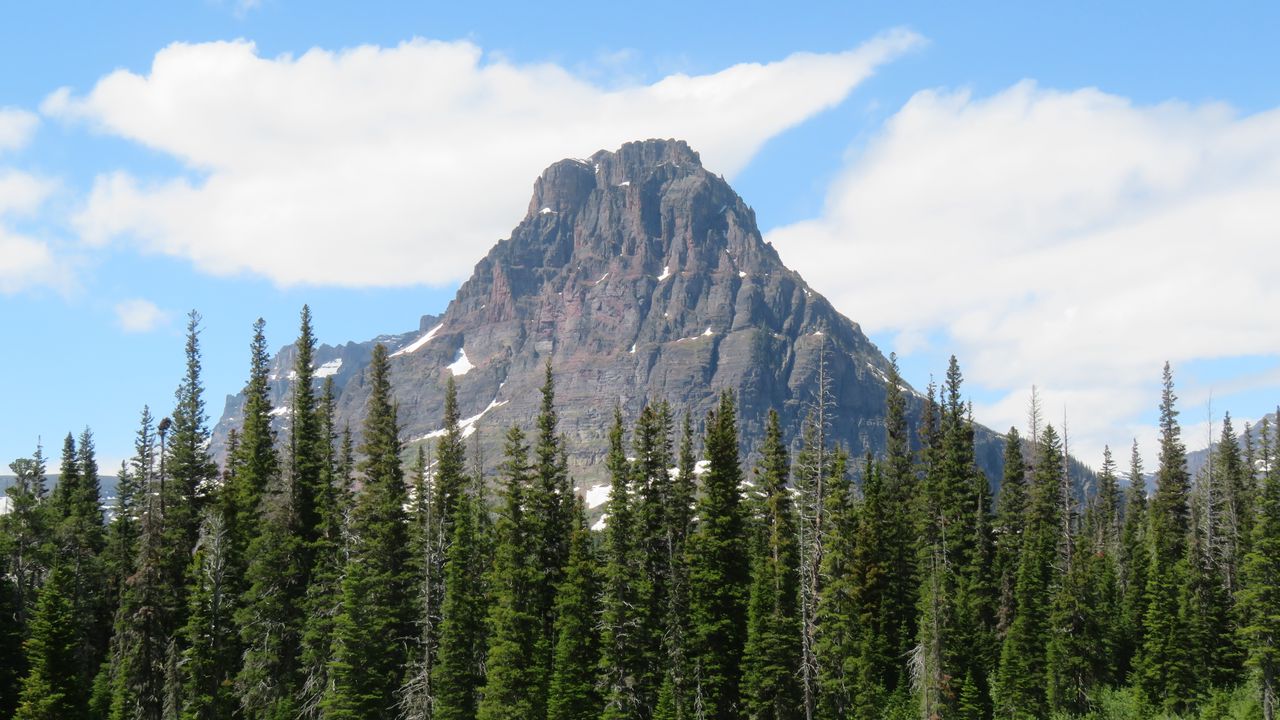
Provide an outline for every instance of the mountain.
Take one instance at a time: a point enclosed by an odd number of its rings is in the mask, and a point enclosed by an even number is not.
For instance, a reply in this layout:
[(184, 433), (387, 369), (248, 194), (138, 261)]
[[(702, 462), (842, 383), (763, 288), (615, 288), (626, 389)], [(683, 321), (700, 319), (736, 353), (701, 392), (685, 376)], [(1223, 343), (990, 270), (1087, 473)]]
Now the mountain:
[[(819, 368), (824, 362), (833, 398), (833, 435), (856, 456), (884, 447), (883, 408), (888, 360), (860, 329), (783, 263), (758, 230), (753, 210), (681, 140), (649, 140), (550, 165), (535, 182), (527, 212), (509, 236), (489, 250), (440, 317), (426, 317), (417, 333), (379, 339), (391, 349), (391, 378), (406, 439), (415, 444), (439, 434), (446, 378), (455, 377), (466, 433), (475, 433), (487, 467), (498, 463), (502, 433), (512, 423), (530, 427), (538, 409), (545, 361), (553, 361), (562, 432), (568, 436), (571, 468), (582, 487), (603, 481), (607, 434), (615, 403), (633, 420), (646, 402), (665, 399), (700, 422), (722, 388), (737, 391), (743, 438), (760, 439), (770, 407), (779, 410), (787, 436), (795, 438), (818, 387)], [(363, 373), (373, 342), (321, 348), (316, 363), (322, 370), (338, 360), (338, 424), (359, 428), (368, 396)], [(982, 427), (976, 433), (980, 467), (998, 478), (1001, 444), (998, 435)], [(273, 392), (283, 424), (289, 349), (275, 360)], [(216, 436), (237, 424), (242, 398), (230, 397)], [(918, 419), (924, 400), (913, 389), (909, 394), (909, 417)]]

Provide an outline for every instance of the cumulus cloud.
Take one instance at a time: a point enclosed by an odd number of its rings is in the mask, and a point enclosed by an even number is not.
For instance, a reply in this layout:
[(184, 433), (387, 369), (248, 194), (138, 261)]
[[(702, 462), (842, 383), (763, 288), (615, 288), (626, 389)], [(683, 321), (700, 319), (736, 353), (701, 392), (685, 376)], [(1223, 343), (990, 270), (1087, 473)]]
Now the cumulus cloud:
[(519, 64), (486, 56), (472, 43), (415, 40), (392, 48), (362, 47), (336, 52), (316, 49), (299, 56), (261, 57), (250, 42), (175, 44), (158, 53), (147, 75), (120, 70), (101, 79), (86, 96), (60, 90), (45, 100), (43, 112), (64, 119), (76, 119), (172, 156), (191, 170), (187, 175), (151, 183), (122, 171), (99, 177), (77, 224), (85, 240), (100, 244), (127, 237), (147, 250), (187, 258), (209, 273), (256, 273), (283, 285), (380, 286), (453, 282), (465, 277), (478, 257), (522, 217), (535, 176), (551, 162), (646, 137), (680, 137), (699, 149), (708, 168), (732, 177), (769, 138), (840, 102), (877, 67), (922, 42), (915, 34), (896, 30), (841, 54), (798, 54), (767, 64), (739, 64), (709, 75), (671, 75), (651, 84), (607, 89), (553, 64)]
[(149, 332), (168, 321), (170, 315), (148, 300), (142, 299), (129, 299), (116, 304), (114, 308), (118, 323), (124, 331), (132, 333), (140, 333)]
[[(57, 186), (57, 182), (10, 168), (0, 167), (0, 294), (9, 295), (39, 287), (51, 287), (64, 290), (69, 286), (71, 278), (67, 263), (56, 255), (48, 243), (12, 229), (14, 219), (34, 215)], [(11, 147), (20, 147), (26, 140), (13, 135), (6, 135), (6, 113), (13, 115), (15, 111), (0, 111), (0, 150), (7, 140), (12, 141)]]
[(991, 97), (975, 98), (968, 92), (927, 91), (916, 94), (846, 167), (831, 187), (822, 216), (769, 233), (784, 259), (871, 331), (900, 336), (908, 347), (920, 337), (942, 334), (961, 359), (969, 378), (1003, 397), (976, 409), (979, 418), (998, 428), (1024, 424), (1028, 386), (1039, 383), (1048, 406), (1068, 409), (1072, 431), (1087, 459), (1096, 459), (1103, 442), (1152, 437), (1151, 429), (1134, 419), (1159, 399), (1152, 391), (1163, 360), (1179, 361), (1280, 354), (1280, 336), (1269, 329), (1280, 302), (1280, 139), (1280, 109), (1242, 117), (1224, 105), (1169, 103), (1146, 106), (1092, 88), (1060, 93), (1025, 81)]
[(27, 145), (34, 133), (38, 125), (38, 116), (28, 111), (10, 108), (0, 108), (0, 152), (21, 149)]

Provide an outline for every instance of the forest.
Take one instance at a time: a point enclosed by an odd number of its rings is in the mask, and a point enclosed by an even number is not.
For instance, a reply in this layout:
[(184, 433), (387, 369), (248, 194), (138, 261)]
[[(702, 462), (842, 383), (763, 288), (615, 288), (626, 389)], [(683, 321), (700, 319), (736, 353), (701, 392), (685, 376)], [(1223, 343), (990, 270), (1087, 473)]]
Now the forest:
[[(834, 418), (820, 388), (798, 442), (786, 443), (775, 414), (762, 438), (740, 438), (731, 390), (705, 418), (654, 401), (629, 425), (616, 410), (606, 467), (613, 484), (599, 523), (574, 493), (549, 361), (536, 426), (507, 429), (499, 471), (486, 475), (463, 435), (451, 379), (439, 440), (410, 449), (401, 434), (383, 346), (376, 347), (366, 381), (371, 389), (362, 428), (335, 427), (332, 380), (314, 378), (312, 317), (302, 309), (286, 432), (273, 431), (264, 322), (253, 325), (244, 411), (223, 468), (213, 461), (201, 373), (200, 316), (189, 315), (183, 376), (167, 416), (142, 408), (133, 458), (120, 467), (116, 502), (103, 507), (92, 432), (66, 436), (51, 488), (43, 448), (11, 463), (10, 511), (0, 519), (0, 716), (31, 720), (369, 720), (767, 720), (1073, 718), (1276, 718), (1280, 647), (1280, 427), (1239, 435), (1226, 415), (1206, 473), (1189, 474), (1170, 367), (1164, 367), (1157, 467), (1144, 469), (1136, 441), (1124, 470), (1107, 450), (1085, 492), (1069, 479), (1063, 429), (1044, 422), (1033, 395), (1027, 429), (1006, 432), (1003, 478), (992, 484), (974, 460), (974, 425), (954, 357), (940, 387), (928, 386), (923, 422), (909, 428), (906, 386), (895, 367), (886, 380), (885, 453), (854, 458), (829, 439)], [(745, 468), (744, 445), (760, 460)]]

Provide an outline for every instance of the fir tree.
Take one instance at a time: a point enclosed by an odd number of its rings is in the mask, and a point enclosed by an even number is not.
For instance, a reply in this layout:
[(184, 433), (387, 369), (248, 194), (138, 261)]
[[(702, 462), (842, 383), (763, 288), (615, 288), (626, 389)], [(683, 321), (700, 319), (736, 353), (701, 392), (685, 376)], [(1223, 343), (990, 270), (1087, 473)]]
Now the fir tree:
[(531, 552), (531, 523), (525, 507), (531, 484), (531, 470), (523, 432), (516, 426), (508, 431), (502, 468), (504, 486), (502, 508), (495, 527), (494, 559), (489, 586), (492, 591), (488, 620), (488, 639), (485, 665), (486, 677), (476, 715), (479, 720), (519, 720), (546, 716), (546, 678), (542, 673), (549, 669), (537, 660), (543, 655), (542, 618), (536, 593), (536, 554)]
[(906, 414), (905, 382), (899, 372), (896, 355), (891, 354), (886, 383), (886, 453), (878, 475), (882, 482), (885, 498), (884, 512), (881, 518), (884, 547), (880, 550), (884, 555), (881, 569), (883, 586), (881, 631), (885, 638), (885, 650), (893, 660), (892, 669), (885, 667), (885, 691), (905, 690), (908, 684), (903, 659), (909, 655), (917, 635), (916, 601), (918, 590), (914, 518), (917, 513), (917, 482)]
[(655, 720), (682, 720), (691, 716), (692, 693), (691, 688), (693, 674), (690, 664), (689, 587), (686, 545), (692, 528), (697, 461), (694, 449), (692, 418), (686, 413), (683, 421), (676, 470), (667, 498), (666, 521), (666, 552), (669, 564), (668, 604), (665, 622), (665, 667), (655, 712)]
[(757, 484), (763, 494), (763, 512), (757, 523), (751, 590), (748, 606), (748, 633), (742, 661), (746, 716), (755, 720), (779, 720), (799, 718), (800, 696), (798, 682), (800, 650), (800, 625), (798, 615), (799, 579), (794, 512), (788, 488), (789, 462), (777, 412), (771, 410), (761, 451), (762, 459), (757, 469)]
[(80, 622), (75, 604), (75, 571), (73, 563), (57, 562), (39, 595), (25, 645), (29, 669), (22, 682), (15, 720), (72, 720), (88, 717), (87, 689), (77, 671), (82, 640)]
[(672, 558), (669, 552), (669, 525), (666, 515), (670, 508), (671, 479), (668, 471), (672, 465), (670, 412), (665, 403), (647, 405), (642, 410), (636, 425), (634, 448), (636, 455), (633, 478), (637, 494), (635, 512), (637, 551), (642, 566), (635, 589), (639, 612), (636, 642), (642, 658), (636, 682), (641, 704), (650, 708), (655, 707), (665, 673), (663, 663), (665, 654), (664, 641), (667, 631)]
[(816, 631), (814, 652), (817, 669), (817, 717), (826, 720), (848, 717), (856, 712), (863, 676), (857, 665), (862, 637), (861, 618), (857, 604), (858, 580), (854, 569), (859, 518), (853, 487), (845, 470), (845, 457), (843, 451), (832, 453), (833, 463), (828, 473), (823, 512), (824, 534), (819, 572), (823, 582), (819, 588), (815, 619)]
[(574, 509), (574, 525), (565, 573), (556, 595), (556, 639), (552, 675), (549, 686), (547, 706), (547, 720), (596, 720), (600, 715), (601, 702), (596, 684), (599, 655), (599, 640), (596, 629), (598, 571), (594, 545), (581, 501), (576, 501)]
[(305, 617), (301, 640), (301, 683), (300, 713), (307, 718), (318, 717), (323, 693), (329, 684), (328, 668), (334, 620), (339, 608), (341, 575), (345, 540), (345, 514), (350, 505), (349, 478), (340, 474), (338, 459), (334, 451), (334, 384), (332, 376), (324, 378), (319, 409), (322, 442), (320, 446), (322, 475), (316, 502), (321, 524), (315, 543), (314, 565), (304, 599)]
[(47, 508), (44, 499), (45, 466), (41, 449), (38, 445), (33, 457), (16, 460), (8, 466), (14, 474), (14, 482), (6, 491), (10, 504), (10, 512), (0, 517), (0, 550), (3, 554), (3, 583), (0, 588), (5, 594), (0, 600), (0, 607), (5, 613), (5, 622), (0, 623), (0, 685), (0, 716), (11, 716), (16, 706), (19, 680), (26, 674), (26, 660), (21, 647), (23, 639), (27, 634), (27, 624), (34, 610), (40, 584), (47, 573), (50, 560), (46, 542), (48, 533)]
[(404, 658), (404, 648), (411, 635), (411, 578), (408, 554), (408, 524), (405, 510), (406, 496), (400, 457), (401, 444), (396, 409), (392, 402), (386, 348), (380, 344), (374, 347), (369, 373), (370, 393), (361, 449), (363, 486), (351, 515), (349, 549), (343, 571), (341, 608), (334, 622), (329, 689), (321, 704), (322, 717), (347, 720), (394, 717)]
[(746, 605), (749, 582), (749, 568), (743, 548), (747, 547), (746, 526), (740, 491), (741, 471), (739, 464), (736, 410), (732, 394), (724, 391), (717, 406), (708, 416), (705, 447), (708, 469), (703, 479), (703, 493), (698, 504), (696, 527), (688, 543), (692, 659), (696, 677), (696, 701), (703, 717), (716, 720), (734, 719), (740, 711), (739, 687), (741, 658), (746, 636)]
[(528, 496), (530, 531), (530, 541), (534, 549), (534, 572), (538, 577), (534, 587), (537, 614), (539, 618), (541, 635), (535, 661), (539, 663), (545, 676), (549, 677), (552, 653), (555, 643), (556, 591), (562, 580), (568, 558), (570, 538), (574, 529), (573, 489), (568, 470), (565, 443), (558, 433), (558, 416), (555, 404), (555, 387), (551, 364), (549, 358), (545, 367), (545, 379), (541, 391), (541, 402), (534, 448), (534, 481)]

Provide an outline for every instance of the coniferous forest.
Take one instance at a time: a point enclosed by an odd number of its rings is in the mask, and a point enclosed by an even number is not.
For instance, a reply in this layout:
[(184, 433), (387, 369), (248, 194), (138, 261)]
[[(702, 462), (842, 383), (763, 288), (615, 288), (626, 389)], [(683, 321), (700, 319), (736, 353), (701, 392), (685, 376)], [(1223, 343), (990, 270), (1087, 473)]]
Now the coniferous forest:
[[(788, 444), (774, 414), (763, 437), (740, 438), (731, 391), (703, 418), (657, 401), (630, 426), (615, 412), (606, 467), (613, 481), (602, 524), (592, 526), (569, 471), (549, 363), (536, 426), (507, 429), (499, 471), (487, 477), (465, 443), (451, 380), (439, 441), (409, 452), (400, 434), (384, 348), (377, 347), (365, 382), (372, 388), (362, 428), (335, 427), (332, 383), (315, 381), (311, 314), (303, 308), (287, 432), (272, 430), (265, 326), (252, 327), (245, 409), (223, 468), (210, 455), (197, 314), (189, 316), (185, 368), (172, 409), (142, 409), (133, 458), (119, 469), (118, 498), (104, 509), (92, 433), (67, 436), (56, 461), (41, 450), (12, 463), (11, 511), (0, 519), (0, 716), (31, 720), (391, 719), (476, 720), (835, 720), (847, 718), (1275, 718), (1280, 667), (1280, 439), (1269, 425), (1240, 437), (1226, 416), (1206, 474), (1189, 475), (1171, 371), (1164, 368), (1157, 467), (1144, 469), (1136, 442), (1128, 459), (1107, 452), (1083, 492), (1069, 477), (1065, 432), (1044, 421), (1033, 395), (1027, 428), (1007, 431), (1003, 478), (992, 484), (975, 463), (973, 422), (954, 358), (940, 387), (930, 386), (919, 428), (908, 426), (906, 389), (895, 368), (886, 380), (885, 453), (853, 458), (828, 439), (836, 418), (818, 392), (799, 441)], [(748, 468), (739, 448), (760, 459)]]

